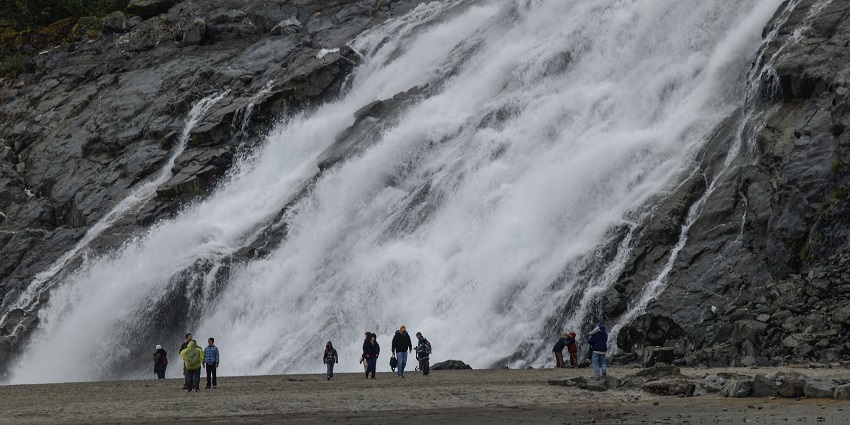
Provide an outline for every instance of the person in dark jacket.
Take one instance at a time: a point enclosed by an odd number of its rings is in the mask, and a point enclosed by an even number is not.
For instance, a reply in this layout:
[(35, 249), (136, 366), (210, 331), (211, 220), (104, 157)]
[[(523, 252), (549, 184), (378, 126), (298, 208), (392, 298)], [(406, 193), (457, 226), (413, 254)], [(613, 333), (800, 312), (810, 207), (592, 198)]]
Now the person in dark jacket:
[(156, 350), (153, 354), (154, 360), (154, 371), (157, 375), (158, 379), (165, 379), (165, 374), (167, 366), (167, 354), (161, 345), (156, 345)]
[(367, 363), (366, 377), (368, 380), (371, 371), (371, 378), (375, 379), (377, 361), (380, 351), (380, 347), (376, 339), (376, 333), (371, 333), (369, 340), (365, 341), (363, 347), (363, 356)]
[(572, 368), (578, 368), (577, 353), (576, 334), (573, 332), (569, 333), (569, 337), (566, 342), (567, 348), (569, 355), (570, 360), (570, 364)]
[[(179, 353), (186, 349), (189, 343), (193, 338), (191, 333), (187, 333), (185, 337), (185, 341), (182, 343), (178, 352)], [(185, 363), (183, 370), (184, 378), (184, 386), (180, 389), (189, 389), (189, 376), (185, 368)]]
[(590, 345), (592, 353), (592, 362), (594, 373), (598, 378), (600, 375), (606, 375), (607, 370), (606, 359), (608, 336), (605, 325), (601, 324), (591, 332), (588, 341)]
[(566, 346), (567, 338), (568, 340), (568, 335), (565, 333), (560, 337), (554, 346), (553, 349), (556, 361), (556, 368), (561, 368), (565, 367), (563, 356), (563, 351)]
[(326, 348), (323, 354), (323, 361), (327, 368), (327, 380), (331, 380), (333, 377), (333, 371), (335, 363), (338, 363), (338, 355), (337, 350), (334, 349), (331, 341), (327, 341)]
[(392, 341), (392, 353), (397, 359), (397, 374), (399, 378), (404, 378), (404, 372), (408, 357), (408, 353), (412, 353), (413, 348), (410, 336), (407, 332), (405, 325), (402, 325), (398, 331), (395, 334)]
[[(364, 372), (368, 370), (368, 362), (365, 361), (365, 357), (361, 354), (360, 364), (362, 364), (364, 368)], [(364, 348), (366, 344), (370, 339), (372, 333), (370, 331), (366, 331), (365, 334), (364, 343), (363, 341)], [(365, 352), (365, 348), (364, 349), (364, 354)]]
[(429, 360), (431, 352), (431, 345), (429, 341), (420, 333), (422, 332), (417, 332), (416, 336), (418, 340), (418, 343), (416, 349), (416, 357), (419, 362), (419, 369), (423, 372), (423, 376), (429, 376), (430, 371), (430, 367)]

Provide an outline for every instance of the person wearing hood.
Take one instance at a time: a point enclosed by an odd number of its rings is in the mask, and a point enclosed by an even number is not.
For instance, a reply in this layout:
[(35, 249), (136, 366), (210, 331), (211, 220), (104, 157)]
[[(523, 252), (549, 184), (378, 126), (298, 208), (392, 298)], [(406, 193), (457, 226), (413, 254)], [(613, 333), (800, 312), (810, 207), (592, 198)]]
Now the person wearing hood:
[(334, 349), (331, 341), (328, 341), (323, 355), (323, 361), (327, 368), (327, 380), (331, 380), (333, 377), (333, 371), (335, 363), (338, 363), (338, 355), (337, 350)]
[(193, 340), (188, 342), (187, 347), (180, 352), (180, 355), (184, 362), (187, 376), (187, 391), (191, 392), (193, 388), (197, 392), (199, 392), (200, 376), (200, 372), (204, 358), (204, 350), (197, 346), (196, 342)]
[(156, 345), (155, 352), (153, 353), (154, 361), (154, 373), (157, 375), (158, 379), (165, 379), (165, 375), (167, 364), (167, 354), (161, 345)]
[(578, 368), (577, 353), (576, 335), (574, 332), (570, 332), (566, 344), (568, 351), (570, 360), (570, 364), (572, 368)]
[(568, 338), (568, 336), (565, 332), (558, 340), (554, 346), (553, 351), (555, 356), (556, 364), (556, 368), (561, 368), (565, 367), (563, 356), (563, 350), (566, 346), (566, 342)]
[(371, 378), (375, 379), (377, 362), (380, 352), (380, 347), (376, 339), (376, 333), (371, 333), (368, 340), (364, 342), (363, 349), (363, 356), (367, 364), (366, 376), (367, 380), (371, 371)]
[(606, 375), (607, 369), (606, 360), (605, 358), (607, 350), (608, 335), (606, 331), (606, 327), (601, 323), (597, 328), (591, 331), (588, 341), (592, 354), (592, 364), (594, 373), (598, 378), (600, 375)]

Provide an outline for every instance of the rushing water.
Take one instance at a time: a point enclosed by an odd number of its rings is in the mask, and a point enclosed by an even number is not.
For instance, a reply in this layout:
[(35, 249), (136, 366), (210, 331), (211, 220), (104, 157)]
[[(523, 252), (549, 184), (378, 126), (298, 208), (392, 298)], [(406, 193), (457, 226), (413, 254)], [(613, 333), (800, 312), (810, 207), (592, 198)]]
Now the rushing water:
[[(362, 332), (375, 331), (388, 352), (390, 335), (401, 324), (425, 334), (434, 346), (434, 360), (457, 358), (480, 368), (508, 359), (511, 365), (539, 364), (539, 354), (566, 323), (564, 306), (568, 299), (594, 293), (615, 279), (627, 245), (617, 235), (644, 217), (650, 202), (692, 172), (696, 156), (712, 129), (743, 104), (746, 72), (759, 47), (762, 28), (778, 7), (781, 0), (497, 0), (472, 2), (458, 11), (458, 2), (432, 2), (358, 37), (351, 45), (365, 57), (342, 98), (312, 113), (282, 122), (255, 153), (243, 160), (210, 198), (157, 225), (108, 256), (88, 260), (52, 291), (49, 303), (40, 310), (40, 327), (13, 370), (12, 382), (43, 382), (148, 376), (148, 352), (132, 352), (125, 341), (158, 335), (145, 318), (169, 297), (185, 297), (180, 312), (200, 340), (214, 335), (222, 353), (222, 374), (318, 372), (323, 344), (331, 339), (340, 352), (340, 370), (357, 371)], [(269, 255), (240, 265), (229, 261), (317, 175), (316, 159), (353, 120), (352, 113), (369, 102), (429, 83), (430, 93), (388, 124), (369, 149), (323, 173), (285, 213), (287, 238)], [(621, 246), (611, 260), (596, 256), (602, 246)], [(141, 358), (145, 366), (118, 368), (115, 361)], [(173, 353), (180, 341), (150, 340), (146, 345), (162, 344)], [(588, 282), (586, 269), (601, 270)]]

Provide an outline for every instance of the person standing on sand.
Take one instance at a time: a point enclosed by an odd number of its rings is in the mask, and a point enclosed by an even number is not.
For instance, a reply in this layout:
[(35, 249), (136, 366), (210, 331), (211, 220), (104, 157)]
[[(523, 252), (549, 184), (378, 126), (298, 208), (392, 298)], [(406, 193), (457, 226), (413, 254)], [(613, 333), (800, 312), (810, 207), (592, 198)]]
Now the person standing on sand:
[(570, 357), (570, 365), (573, 369), (578, 367), (577, 354), (576, 334), (573, 332), (569, 333), (569, 337), (566, 342), (567, 348)]
[(568, 336), (565, 332), (558, 340), (554, 346), (553, 349), (556, 361), (556, 368), (561, 368), (565, 367), (563, 356), (563, 351), (566, 346), (567, 338), (568, 340)]
[(191, 392), (193, 388), (197, 392), (199, 392), (200, 372), (204, 358), (204, 350), (197, 346), (196, 342), (194, 340), (188, 342), (187, 347), (180, 352), (180, 355), (184, 362), (184, 366), (186, 370), (187, 378), (187, 391)]
[(392, 352), (397, 358), (397, 367), (398, 369), (397, 374), (399, 378), (404, 378), (404, 372), (408, 357), (408, 353), (412, 353), (413, 346), (409, 334), (407, 333), (405, 325), (401, 325), (400, 329), (395, 334), (392, 341)]
[[(185, 349), (186, 349), (189, 343), (193, 338), (191, 333), (187, 333), (185, 337), (185, 341), (181, 345), (178, 351), (178, 355), (180, 353)], [(180, 389), (190, 389), (188, 383), (189, 385), (189, 378), (184, 364), (183, 372), (184, 376), (184, 386)]]
[(219, 349), (214, 345), (215, 339), (211, 337), (208, 340), (208, 346), (204, 348), (203, 366), (206, 370), (206, 378), (207, 380), (205, 389), (210, 389), (211, 385), (214, 390), (217, 386), (217, 369), (219, 365)]
[(377, 361), (380, 351), (380, 347), (376, 339), (376, 333), (371, 333), (368, 340), (364, 342), (363, 349), (363, 356), (367, 364), (366, 376), (367, 380), (371, 371), (371, 378), (375, 379)]
[[(363, 344), (364, 348), (364, 354), (365, 352), (365, 347), (370, 338), (371, 334), (371, 332), (366, 330)], [(361, 355), (360, 364), (362, 364), (364, 368), (364, 372), (368, 370), (368, 364), (365, 360), (365, 356)]]
[(327, 341), (326, 348), (323, 354), (323, 362), (327, 367), (327, 380), (331, 380), (333, 377), (333, 371), (335, 363), (338, 363), (338, 355), (337, 350), (334, 349), (331, 341)]
[(167, 364), (167, 354), (161, 345), (156, 345), (156, 350), (153, 354), (154, 360), (154, 371), (157, 375), (158, 379), (165, 379), (165, 375)]
[(430, 372), (430, 367), (429, 360), (431, 352), (431, 345), (429, 341), (420, 333), (422, 332), (417, 332), (416, 335), (418, 342), (416, 349), (416, 357), (419, 362), (419, 366), (421, 371), (423, 372), (423, 376), (429, 376)]
[(600, 370), (602, 375), (606, 375), (607, 371), (606, 358), (608, 335), (606, 331), (606, 327), (601, 323), (597, 328), (592, 331), (588, 340), (592, 353), (592, 364), (595, 376), (600, 377)]

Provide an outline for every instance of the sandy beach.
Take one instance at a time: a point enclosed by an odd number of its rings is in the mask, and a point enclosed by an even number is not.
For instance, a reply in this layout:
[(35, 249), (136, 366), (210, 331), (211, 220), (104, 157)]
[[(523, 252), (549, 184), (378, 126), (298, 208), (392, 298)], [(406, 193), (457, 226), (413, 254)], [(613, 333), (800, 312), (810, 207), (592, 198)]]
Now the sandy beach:
[[(388, 423), (429, 424), (489, 423), (493, 424), (664, 423), (768, 423), (800, 422), (850, 424), (850, 402), (827, 399), (722, 398), (715, 395), (686, 398), (656, 396), (639, 390), (613, 390), (599, 392), (549, 385), (548, 378), (562, 376), (593, 376), (589, 369), (496, 370), (434, 371), (428, 379), (410, 371), (402, 381), (390, 373), (380, 373), (375, 381), (358, 374), (339, 374), (330, 382), (320, 375), (221, 377), (218, 389), (189, 393), (180, 389), (182, 379), (4, 386), (0, 388), (0, 424), (89, 424), (232, 423), (249, 424), (272, 423), (314, 424), (334, 423), (359, 424)], [(848, 377), (850, 372), (845, 369), (807, 369), (801, 371), (812, 377)], [(779, 368), (731, 369), (726, 371), (751, 375), (788, 370)], [(721, 369), (683, 369), (685, 375), (696, 377), (725, 370)], [(634, 369), (611, 368), (612, 377), (635, 373)]]

